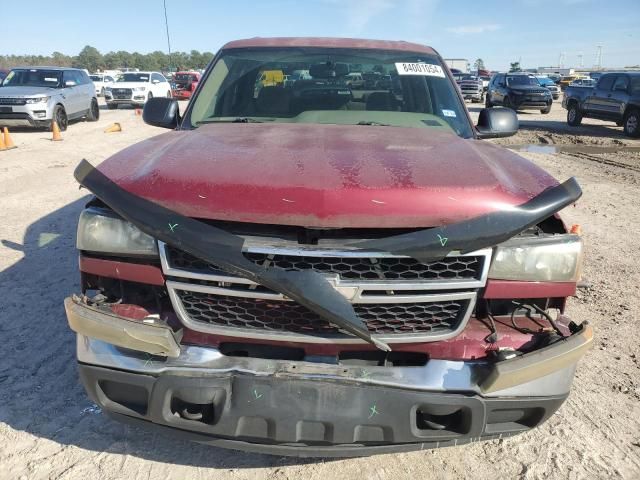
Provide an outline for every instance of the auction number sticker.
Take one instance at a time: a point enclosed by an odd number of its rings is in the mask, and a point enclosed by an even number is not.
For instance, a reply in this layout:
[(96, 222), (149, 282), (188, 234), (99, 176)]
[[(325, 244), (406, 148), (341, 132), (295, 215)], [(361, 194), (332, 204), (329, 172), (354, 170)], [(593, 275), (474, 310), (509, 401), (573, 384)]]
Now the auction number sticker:
[(431, 64), (421, 63), (395, 63), (396, 68), (399, 75), (412, 75), (429, 76), (440, 77), (444, 78), (445, 76), (444, 72), (440, 66)]

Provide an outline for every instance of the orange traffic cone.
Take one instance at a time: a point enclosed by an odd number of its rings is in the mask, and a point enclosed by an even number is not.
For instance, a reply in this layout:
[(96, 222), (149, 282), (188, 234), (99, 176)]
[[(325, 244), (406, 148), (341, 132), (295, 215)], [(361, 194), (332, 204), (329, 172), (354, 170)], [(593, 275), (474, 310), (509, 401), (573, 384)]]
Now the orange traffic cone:
[(3, 134), (4, 145), (6, 149), (10, 149), (17, 148), (17, 147), (12, 140), (7, 127), (4, 127), (4, 136)]
[(106, 129), (105, 128), (104, 133), (110, 133), (117, 132), (121, 132), (122, 130), (120, 123), (116, 123), (118, 122), (114, 123)]
[(52, 123), (52, 141), (62, 141), (63, 139), (61, 135), (59, 127), (55, 119)]
[(142, 109), (138, 108), (136, 108), (135, 111), (135, 115), (138, 116), (142, 115)]
[(5, 150), (6, 150), (6, 146), (2, 135), (0, 135), (0, 151)]

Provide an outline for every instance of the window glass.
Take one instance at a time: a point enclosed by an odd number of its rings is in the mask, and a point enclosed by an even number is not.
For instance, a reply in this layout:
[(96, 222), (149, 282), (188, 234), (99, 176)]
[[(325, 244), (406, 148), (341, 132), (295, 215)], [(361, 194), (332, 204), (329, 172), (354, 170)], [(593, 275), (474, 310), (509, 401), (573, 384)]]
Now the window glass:
[(629, 80), (627, 76), (618, 76), (615, 81), (613, 88), (613, 90), (622, 90), (627, 91), (629, 84)]
[[(466, 138), (472, 136), (472, 129), (453, 82), (447, 77), (438, 57), (427, 54), (365, 49), (295, 48), (257, 48), (226, 51), (218, 59), (194, 103), (188, 121), (192, 126), (219, 121), (233, 121), (239, 118), (265, 122), (346, 124), (446, 129)], [(353, 85), (353, 77), (362, 78), (361, 84)]]
[(3, 83), (3, 86), (30, 86), (43, 87), (60, 88), (63, 84), (63, 76), (62, 71), (58, 70), (32, 69), (14, 69), (9, 72)]
[(615, 79), (615, 75), (603, 75), (599, 81), (597, 86), (599, 90), (610, 91), (613, 85), (613, 83)]

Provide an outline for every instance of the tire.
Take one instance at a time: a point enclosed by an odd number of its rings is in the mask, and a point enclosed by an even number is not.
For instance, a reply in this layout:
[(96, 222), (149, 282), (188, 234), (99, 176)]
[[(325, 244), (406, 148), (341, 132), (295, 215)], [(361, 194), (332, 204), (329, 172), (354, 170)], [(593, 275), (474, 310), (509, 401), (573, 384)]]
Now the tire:
[(149, 92), (148, 94), (147, 101), (151, 100), (153, 97), (153, 96), (152, 92)]
[(109, 110), (113, 110), (118, 108), (118, 104), (116, 103), (107, 103), (107, 107)]
[(551, 103), (548, 107), (540, 110), (541, 114), (549, 114), (551, 111), (552, 106)]
[(568, 107), (567, 118), (567, 124), (570, 126), (580, 126), (582, 119), (582, 115), (576, 102), (572, 102)]
[(488, 93), (487, 94), (485, 98), (485, 108), (492, 108), (493, 106), (490, 100), (490, 97)]
[(86, 117), (87, 121), (92, 122), (94, 122), (99, 120), (100, 112), (97, 100), (98, 99), (94, 98), (91, 101), (91, 105)]
[(513, 109), (511, 110), (518, 111), (514, 107), (511, 100), (509, 96), (508, 95), (504, 98), (503, 102), (503, 106), (506, 108)]
[(68, 124), (68, 118), (65, 110), (62, 105), (57, 105), (54, 109), (52, 120), (52, 126), (54, 121), (56, 121), (60, 131), (66, 131)]
[(640, 136), (640, 110), (636, 108), (628, 110), (624, 118), (624, 122), (623, 127), (625, 135), (636, 138)]

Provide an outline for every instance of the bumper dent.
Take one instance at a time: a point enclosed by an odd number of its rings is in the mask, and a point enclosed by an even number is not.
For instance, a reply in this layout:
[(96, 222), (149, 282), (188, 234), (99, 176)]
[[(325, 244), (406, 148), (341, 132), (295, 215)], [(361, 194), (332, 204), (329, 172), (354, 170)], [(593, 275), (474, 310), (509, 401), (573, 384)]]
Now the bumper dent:
[(64, 303), (68, 321), (70, 328), (78, 334), (98, 339), (117, 346), (160, 356), (171, 357), (178, 357), (180, 353), (180, 347), (172, 330), (168, 327), (162, 325), (146, 324), (101, 311), (83, 304), (79, 298), (75, 296), (71, 298), (66, 298)]

